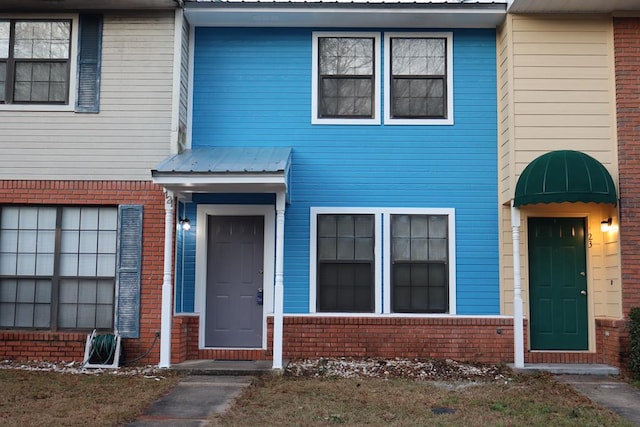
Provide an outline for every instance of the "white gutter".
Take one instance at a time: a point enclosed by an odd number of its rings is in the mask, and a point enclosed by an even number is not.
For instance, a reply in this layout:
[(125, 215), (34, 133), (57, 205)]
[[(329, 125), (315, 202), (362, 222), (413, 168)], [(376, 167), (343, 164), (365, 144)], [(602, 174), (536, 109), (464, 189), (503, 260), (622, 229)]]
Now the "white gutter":
[(523, 305), (521, 287), (520, 247), (520, 225), (521, 219), (519, 209), (515, 207), (512, 200), (511, 213), (513, 256), (513, 275), (514, 279), (513, 290), (513, 314), (514, 344), (514, 366), (517, 368), (524, 368), (524, 341), (523, 318)]
[(164, 267), (162, 289), (161, 318), (160, 347), (160, 359), (158, 367), (163, 368), (169, 368), (171, 365), (171, 335), (172, 313), (172, 269), (173, 263), (172, 258), (173, 252), (172, 248), (174, 224), (174, 210), (175, 202), (174, 193), (165, 189), (165, 230), (164, 253)]

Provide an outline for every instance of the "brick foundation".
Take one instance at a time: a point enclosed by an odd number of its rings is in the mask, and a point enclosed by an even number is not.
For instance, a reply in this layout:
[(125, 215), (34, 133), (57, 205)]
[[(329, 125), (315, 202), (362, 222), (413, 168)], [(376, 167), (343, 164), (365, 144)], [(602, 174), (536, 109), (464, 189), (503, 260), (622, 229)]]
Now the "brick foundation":
[[(482, 318), (396, 318), (285, 316), (283, 326), (283, 357), (290, 360), (294, 359), (328, 357), (433, 358), (449, 358), (458, 360), (491, 363), (507, 362), (513, 360), (513, 329), (511, 319)], [(172, 363), (196, 359), (263, 360), (272, 358), (273, 318), (268, 319), (268, 350), (198, 350), (199, 317), (195, 316), (177, 318), (174, 322), (174, 331), (180, 331), (181, 337), (174, 337)]]
[[(0, 204), (59, 205), (101, 205), (144, 204), (143, 231), (143, 253), (141, 279), (141, 303), (140, 338), (135, 340), (123, 340), (123, 360), (133, 360), (152, 348), (149, 354), (136, 363), (159, 363), (159, 342), (154, 343), (155, 332), (160, 330), (161, 302), (161, 290), (163, 278), (164, 258), (164, 194), (162, 188), (149, 182), (51, 181), (1, 180), (0, 185)], [(42, 332), (12, 330), (0, 332), (0, 358), (20, 360), (83, 361), (86, 337), (91, 331), (81, 333), (75, 332)]]
[[(513, 363), (513, 324), (510, 318), (484, 318), (462, 317), (440, 318), (360, 317), (341, 317), (295, 316), (284, 317), (283, 328), (283, 357), (288, 360), (325, 357), (382, 358), (447, 358), (461, 361), (487, 363)], [(174, 319), (174, 333), (180, 334), (173, 337), (172, 364), (188, 360), (208, 359), (229, 360), (269, 360), (272, 356), (273, 318), (268, 318), (268, 348), (264, 350), (198, 350), (199, 316), (182, 316)], [(597, 319), (596, 324), (597, 352), (525, 352), (525, 363), (602, 363), (621, 368), (621, 360), (618, 350), (624, 335), (624, 322), (620, 320)]]

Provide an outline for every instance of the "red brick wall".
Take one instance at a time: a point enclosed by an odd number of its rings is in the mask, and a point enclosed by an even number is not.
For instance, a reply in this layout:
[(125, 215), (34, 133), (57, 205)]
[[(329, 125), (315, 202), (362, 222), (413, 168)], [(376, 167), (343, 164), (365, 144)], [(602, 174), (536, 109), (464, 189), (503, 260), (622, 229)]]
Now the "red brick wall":
[(627, 316), (631, 308), (640, 306), (640, 79), (639, 75), (640, 65), (640, 18), (615, 18), (614, 23), (614, 35), (616, 78), (617, 123), (618, 131), (620, 206), (620, 229), (622, 260), (622, 281), (623, 315)]
[[(492, 363), (513, 361), (513, 334), (512, 321), (508, 319), (458, 318), (394, 318), (285, 316), (283, 327), (283, 357), (288, 360), (305, 358), (336, 357), (426, 358), (432, 357)], [(268, 319), (268, 350), (198, 350), (198, 316), (180, 318), (180, 322), (187, 323), (186, 352), (174, 346), (172, 363), (195, 359), (256, 360), (272, 359), (273, 319)], [(177, 356), (186, 353), (185, 360)]]
[[(161, 301), (161, 292), (164, 264), (164, 194), (161, 187), (148, 182), (54, 181), (38, 181), (4, 180), (0, 182), (0, 204), (85, 205), (103, 205), (140, 204), (144, 205), (143, 222), (143, 250), (141, 282), (141, 337), (136, 340), (123, 340), (123, 357), (125, 361), (137, 358), (153, 346), (151, 352), (137, 363), (159, 363), (159, 341), (153, 345), (156, 331), (160, 331)], [(23, 360), (48, 360), (83, 361), (86, 334), (73, 332), (40, 332), (11, 330), (13, 331), (0, 331), (0, 358)]]
[[(511, 319), (482, 318), (396, 318), (284, 316), (283, 357), (288, 360), (327, 357), (432, 358), (447, 358), (463, 361), (489, 363), (513, 363), (513, 327)], [(268, 318), (268, 350), (199, 350), (198, 345), (199, 317), (195, 315), (176, 318), (173, 331), (180, 331), (181, 338), (174, 337), (172, 363), (201, 359), (238, 360), (264, 360), (272, 358), (273, 318)], [(598, 318), (596, 322), (597, 353), (581, 352), (525, 352), (525, 363), (602, 363), (622, 367), (619, 350), (624, 330), (624, 322)]]
[(495, 363), (513, 361), (513, 328), (511, 319), (481, 318), (399, 318), (394, 317), (384, 318), (312, 317), (300, 317), (286, 317), (284, 323), (283, 353), (285, 358), (349, 357), (414, 358), (447, 358), (465, 361)]
[(557, 352), (531, 351), (525, 353), (525, 363), (532, 363), (597, 364), (605, 364), (617, 367), (622, 367), (623, 363), (620, 351), (625, 332), (625, 322), (620, 320), (596, 319), (596, 352)]

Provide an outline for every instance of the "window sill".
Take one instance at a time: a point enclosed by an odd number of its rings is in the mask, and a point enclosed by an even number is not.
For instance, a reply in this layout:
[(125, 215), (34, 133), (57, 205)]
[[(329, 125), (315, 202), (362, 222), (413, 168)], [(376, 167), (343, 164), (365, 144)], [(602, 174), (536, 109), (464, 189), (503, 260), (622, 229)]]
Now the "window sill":
[(398, 125), (430, 126), (451, 125), (455, 124), (454, 123), (453, 119), (395, 119), (387, 117), (386, 116), (384, 124), (389, 126)]
[(0, 111), (15, 111), (42, 112), (74, 112), (74, 107), (70, 105), (63, 105), (55, 104), (57, 105), (35, 104), (0, 104)]
[(351, 126), (356, 125), (380, 125), (381, 123), (380, 119), (375, 118), (373, 119), (347, 119), (331, 118), (323, 119), (319, 118), (315, 118), (311, 120), (313, 125), (347, 125)]

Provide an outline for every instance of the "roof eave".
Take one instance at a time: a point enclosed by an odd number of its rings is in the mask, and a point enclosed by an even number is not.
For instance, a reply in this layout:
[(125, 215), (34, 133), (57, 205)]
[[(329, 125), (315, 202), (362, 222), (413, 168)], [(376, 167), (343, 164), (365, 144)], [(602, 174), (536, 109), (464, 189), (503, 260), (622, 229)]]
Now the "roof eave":
[(183, 0), (94, 0), (90, 1), (84, 0), (58, 0), (54, 1), (32, 0), (0, 0), (0, 12), (18, 12), (59, 11), (108, 10), (145, 10), (174, 9), (183, 6)]
[(448, 7), (427, 7), (428, 5), (397, 3), (374, 4), (365, 3), (234, 3), (206, 3), (210, 7), (187, 7), (184, 12), (187, 19), (193, 26), (226, 27), (310, 27), (343, 28), (391, 27), (398, 28), (495, 28), (502, 23), (506, 15), (506, 4), (482, 5), (491, 7), (454, 8)]
[(509, 13), (528, 13), (535, 14), (546, 13), (550, 14), (559, 13), (627, 13), (631, 13), (636, 14), (640, 13), (640, 3), (636, 0), (533, 0), (509, 0), (507, 9)]

